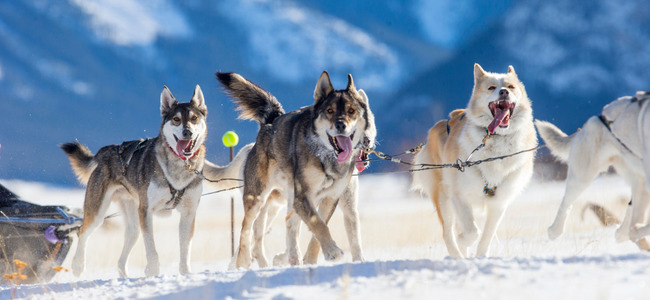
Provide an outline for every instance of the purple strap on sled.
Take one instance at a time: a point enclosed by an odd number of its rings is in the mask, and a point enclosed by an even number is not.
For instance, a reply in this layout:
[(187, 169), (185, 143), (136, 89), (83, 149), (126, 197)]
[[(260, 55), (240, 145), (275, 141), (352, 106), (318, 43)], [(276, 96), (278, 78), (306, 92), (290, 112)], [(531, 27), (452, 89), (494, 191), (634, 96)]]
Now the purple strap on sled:
[(46, 240), (53, 244), (57, 244), (55, 243), (60, 242), (62, 241), (57, 237), (55, 232), (56, 228), (53, 224), (46, 229), (44, 233)]

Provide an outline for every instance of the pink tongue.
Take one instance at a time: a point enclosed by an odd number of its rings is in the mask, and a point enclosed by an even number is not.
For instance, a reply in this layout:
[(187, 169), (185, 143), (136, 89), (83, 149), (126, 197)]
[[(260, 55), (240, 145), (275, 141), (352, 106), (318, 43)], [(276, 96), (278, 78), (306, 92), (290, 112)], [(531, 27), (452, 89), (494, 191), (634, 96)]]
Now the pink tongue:
[(357, 161), (355, 165), (359, 173), (365, 170), (365, 163), (362, 161), (361, 161), (363, 158), (363, 152), (361, 151), (357, 159)]
[(342, 152), (338, 154), (337, 159), (338, 163), (341, 163), (349, 159), (351, 155), (352, 151), (352, 145), (351, 140), (349, 137), (345, 136), (335, 136), (336, 140), (339, 147), (343, 150)]
[(183, 156), (185, 152), (189, 152), (192, 150), (190, 149), (185, 150), (187, 149), (185, 148), (189, 148), (189, 147), (191, 143), (191, 140), (178, 140), (177, 142), (176, 149), (177, 155), (182, 156)]
[(509, 112), (509, 110), (507, 109), (501, 109), (497, 107), (495, 115), (493, 121), (489, 124), (488, 128), (487, 128), (490, 134), (493, 134), (498, 126), (501, 125), (502, 121), (505, 119)]

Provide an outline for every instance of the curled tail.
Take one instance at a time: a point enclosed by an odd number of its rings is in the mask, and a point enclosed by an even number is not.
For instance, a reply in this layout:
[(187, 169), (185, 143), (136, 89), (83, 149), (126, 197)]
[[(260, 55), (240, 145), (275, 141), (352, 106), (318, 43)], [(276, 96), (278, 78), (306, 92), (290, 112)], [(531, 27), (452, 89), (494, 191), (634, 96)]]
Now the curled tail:
[(282, 106), (274, 96), (260, 87), (236, 73), (225, 73), (217, 72), (216, 76), (218, 80), (226, 90), (228, 95), (232, 97), (237, 106), (236, 110), (240, 111), (239, 119), (249, 119), (257, 121), (261, 125), (270, 124), (279, 116), (283, 115), (285, 112)]
[(569, 155), (573, 139), (575, 134), (569, 136), (563, 132), (561, 130), (551, 123), (539, 120), (535, 120), (535, 124), (538, 130), (539, 134), (542, 138), (548, 147), (551, 151), (552, 155), (564, 162), (567, 162)]
[(73, 170), (79, 181), (85, 186), (88, 182), (90, 176), (96, 167), (98, 163), (94, 160), (94, 156), (90, 150), (84, 145), (78, 142), (72, 143), (66, 143), (61, 145), (60, 147), (65, 153), (69, 159)]
[[(203, 170), (203, 175), (205, 176), (206, 180), (205, 184), (215, 189), (228, 189), (243, 185), (243, 169), (249, 153), (254, 144), (252, 143), (242, 147), (233, 160), (226, 166), (218, 166), (206, 160)], [(242, 181), (236, 180), (221, 180), (224, 179), (242, 179)]]

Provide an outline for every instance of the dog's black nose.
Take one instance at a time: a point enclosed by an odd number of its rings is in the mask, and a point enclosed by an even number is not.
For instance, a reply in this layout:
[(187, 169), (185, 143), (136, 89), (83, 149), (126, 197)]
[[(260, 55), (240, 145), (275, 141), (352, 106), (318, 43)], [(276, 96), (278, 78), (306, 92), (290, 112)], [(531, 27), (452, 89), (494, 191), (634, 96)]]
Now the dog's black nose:
[(501, 89), (499, 92), (499, 96), (504, 98), (505, 97), (509, 96), (509, 91), (506, 89)]
[(184, 130), (183, 128), (182, 134), (184, 139), (191, 139), (192, 135), (192, 131), (186, 128)]
[(344, 122), (340, 121), (336, 121), (335, 126), (336, 129), (340, 132), (346, 131), (345, 130), (346, 128), (346, 124)]

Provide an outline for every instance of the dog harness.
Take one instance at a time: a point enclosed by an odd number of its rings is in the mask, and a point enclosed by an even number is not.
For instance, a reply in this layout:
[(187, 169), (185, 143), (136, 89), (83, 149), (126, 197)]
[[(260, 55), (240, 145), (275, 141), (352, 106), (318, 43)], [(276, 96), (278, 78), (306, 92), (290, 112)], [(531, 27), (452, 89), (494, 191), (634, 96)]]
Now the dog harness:
[[(625, 149), (633, 155), (638, 157), (632, 150), (615, 135), (611, 128), (611, 124), (615, 121), (613, 120), (609, 120), (602, 114), (598, 116), (599, 119), (612, 135)], [(641, 102), (643, 100), (645, 100), (649, 98), (644, 98), (640, 99), (636, 96), (635, 96), (629, 101), (632, 103)], [(645, 92), (646, 96), (649, 92)]]
[[(488, 186), (488, 183), (486, 183), (483, 189), (484, 194), (492, 198), (495, 194), (497, 189), (497, 186), (491, 187)], [(482, 145), (486, 145), (485, 144), (488, 138), (492, 135), (496, 135), (496, 133), (494, 133), (490, 134), (487, 128), (485, 129), (486, 133), (486, 137), (483, 140)], [(451, 129), (449, 123), (449, 119), (447, 119), (446, 126), (447, 133), (449, 136)], [(464, 112), (460, 115), (459, 120), (462, 120), (465, 116), (465, 112)], [(476, 149), (481, 149), (482, 147), (483, 146), (478, 146), (480, 147)]]
[[(126, 177), (126, 172), (131, 160), (136, 152), (137, 152), (144, 148), (144, 145), (152, 140), (151, 138), (146, 138), (148, 139), (143, 139), (124, 142), (117, 147), (118, 156), (123, 167), (122, 174)], [(168, 185), (171, 196), (172, 195), (171, 199), (166, 202), (166, 205), (171, 205), (170, 209), (175, 209), (180, 202), (185, 191), (185, 188), (179, 190), (172, 187), (171, 183), (167, 180)], [(187, 163), (187, 158), (178, 156), (182, 159)], [(171, 147), (169, 147), (171, 151), (175, 153)], [(196, 154), (194, 153), (190, 159)]]

